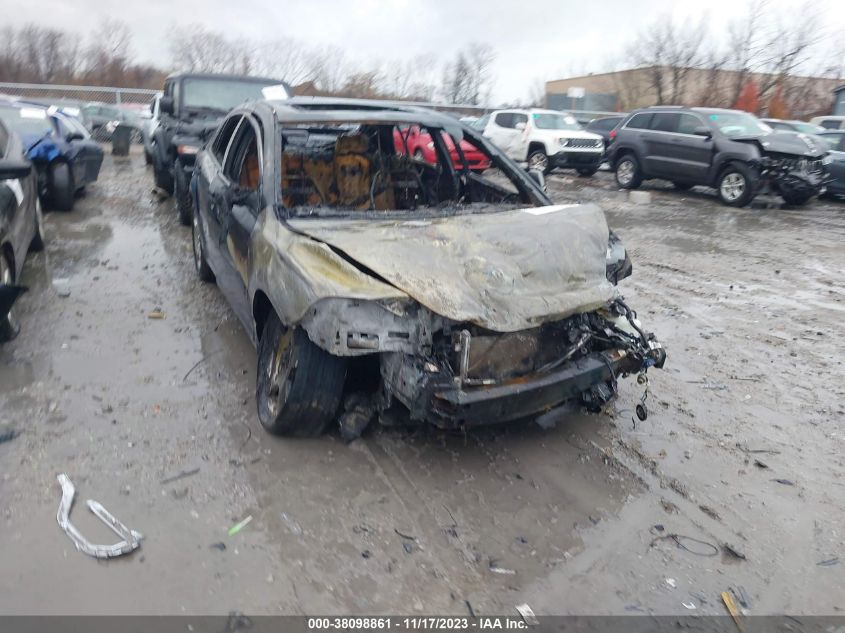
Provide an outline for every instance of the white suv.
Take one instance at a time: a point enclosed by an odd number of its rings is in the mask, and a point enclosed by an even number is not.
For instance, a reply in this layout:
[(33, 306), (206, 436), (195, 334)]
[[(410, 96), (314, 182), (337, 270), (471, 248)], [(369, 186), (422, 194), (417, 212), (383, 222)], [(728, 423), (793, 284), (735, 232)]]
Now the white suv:
[(470, 126), (480, 131), (511, 158), (519, 162), (526, 162), (529, 169), (536, 169), (546, 173), (556, 167), (575, 168), (580, 175), (591, 176), (596, 172), (601, 164), (604, 151), (604, 142), (600, 135), (584, 131), (572, 115), (564, 112), (538, 109), (514, 109), (495, 111), (472, 122)]

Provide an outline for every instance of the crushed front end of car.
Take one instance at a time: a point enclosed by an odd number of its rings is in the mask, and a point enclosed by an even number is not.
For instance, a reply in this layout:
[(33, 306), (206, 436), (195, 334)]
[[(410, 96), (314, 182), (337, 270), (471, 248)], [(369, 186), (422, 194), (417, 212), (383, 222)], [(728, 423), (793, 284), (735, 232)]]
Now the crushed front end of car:
[(828, 151), (823, 141), (817, 137), (801, 133), (787, 132), (778, 132), (759, 138), (737, 140), (752, 142), (758, 147), (759, 156), (754, 165), (759, 175), (757, 186), (757, 193), (774, 193), (782, 196), (787, 203), (803, 203), (821, 192), (828, 178), (827, 164), (829, 163)]

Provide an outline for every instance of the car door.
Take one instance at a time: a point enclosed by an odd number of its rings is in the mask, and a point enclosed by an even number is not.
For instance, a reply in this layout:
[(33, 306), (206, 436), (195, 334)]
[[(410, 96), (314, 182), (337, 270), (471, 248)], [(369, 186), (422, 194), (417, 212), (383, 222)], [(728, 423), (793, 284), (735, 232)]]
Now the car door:
[(643, 146), (645, 150), (644, 162), (646, 171), (649, 176), (672, 179), (675, 145), (680, 141), (676, 134), (679, 118), (679, 113), (673, 112), (655, 112), (651, 120), (648, 128), (642, 131)]
[[(484, 134), (488, 138), (512, 159), (523, 161), (527, 158), (525, 155), (514, 154), (514, 150), (518, 148), (518, 138), (523, 131), (516, 128), (519, 113), (507, 111), (502, 111), (494, 114)], [(522, 121), (524, 125), (527, 121), (527, 117), (522, 115)]]
[(676, 180), (688, 183), (703, 184), (707, 182), (709, 170), (712, 160), (714, 144), (711, 136), (696, 134), (697, 130), (709, 127), (697, 115), (689, 113), (679, 113), (677, 127), (674, 137), (679, 140), (672, 140), (671, 157), (673, 162), (672, 169), (678, 176)]

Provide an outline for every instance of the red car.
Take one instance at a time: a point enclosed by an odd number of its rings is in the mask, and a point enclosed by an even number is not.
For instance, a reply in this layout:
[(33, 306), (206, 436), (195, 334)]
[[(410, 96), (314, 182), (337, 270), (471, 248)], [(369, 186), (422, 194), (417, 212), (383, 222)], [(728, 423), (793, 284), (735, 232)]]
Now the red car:
[[(394, 143), (398, 154), (409, 154), (420, 160), (433, 164), (437, 162), (435, 150), (431, 136), (426, 132), (421, 131), (418, 126), (412, 126), (404, 129), (394, 128)], [(489, 158), (468, 141), (462, 139), (460, 146), (471, 171), (481, 172), (489, 168), (491, 164)], [(443, 137), (453, 163), (457, 169), (462, 169), (462, 164), (451, 137), (445, 133)]]

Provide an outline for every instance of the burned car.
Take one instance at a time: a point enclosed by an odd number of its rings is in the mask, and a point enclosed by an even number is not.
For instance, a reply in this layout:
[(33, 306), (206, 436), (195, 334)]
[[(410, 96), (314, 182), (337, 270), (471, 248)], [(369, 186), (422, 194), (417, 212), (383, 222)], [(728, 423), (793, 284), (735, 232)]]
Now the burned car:
[(821, 192), (827, 177), (826, 166), (829, 161), (825, 144), (814, 135), (785, 131), (776, 132), (753, 115), (743, 111), (709, 108), (691, 108), (672, 106), (655, 106), (632, 112), (616, 129), (615, 139), (609, 150), (609, 160), (614, 167), (618, 186), (627, 189), (637, 189), (645, 179), (659, 178), (671, 181), (678, 190), (685, 190), (697, 185), (714, 187), (721, 201), (726, 205), (740, 207), (747, 206), (757, 194), (778, 194), (790, 205), (800, 206)]
[[(261, 423), (274, 434), (317, 435), (342, 411), (340, 428), (357, 412), (364, 423), (377, 416), (381, 421), (430, 422), (444, 429), (535, 417), (582, 407), (595, 411), (616, 395), (618, 377), (661, 366), (666, 355), (657, 340), (644, 329), (611, 282), (631, 273), (626, 251), (608, 229), (603, 211), (593, 204), (552, 205), (538, 182), (477, 132), (446, 115), (408, 106), (364, 101), (296, 98), (291, 100), (254, 102), (232, 110), (198, 158), (192, 185), (194, 196), (193, 244), (196, 268), (202, 280), (215, 280), (258, 347), (257, 404)], [(432, 139), (436, 161), (414, 158), (395, 131), (416, 125)], [(478, 175), (462, 154), (468, 143), (490, 161), (490, 169)], [(452, 160), (450, 148), (458, 148), (459, 165)]]

